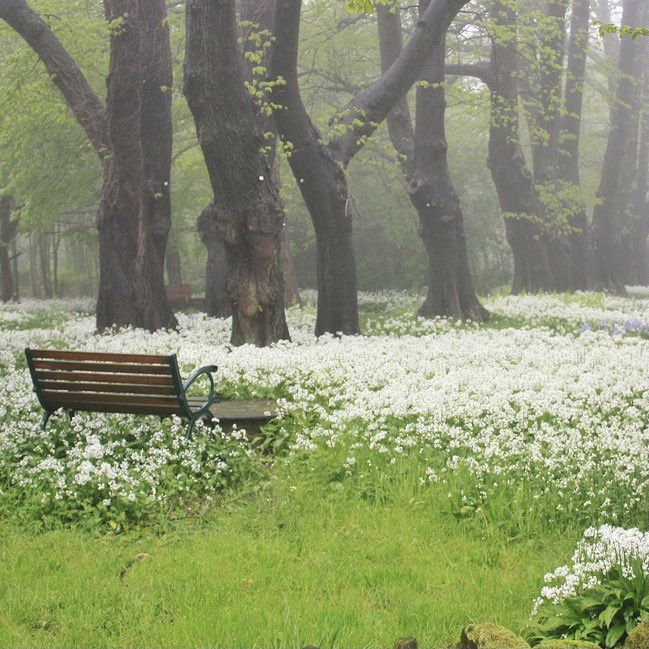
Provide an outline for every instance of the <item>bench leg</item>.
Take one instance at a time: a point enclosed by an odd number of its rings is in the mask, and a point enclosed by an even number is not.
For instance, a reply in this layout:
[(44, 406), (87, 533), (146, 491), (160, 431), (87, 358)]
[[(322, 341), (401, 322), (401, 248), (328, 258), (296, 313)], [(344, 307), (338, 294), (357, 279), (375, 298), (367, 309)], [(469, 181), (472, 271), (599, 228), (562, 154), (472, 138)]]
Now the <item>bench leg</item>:
[(52, 411), (45, 411), (42, 418), (41, 423), (41, 430), (45, 430), (49, 419), (53, 413)]

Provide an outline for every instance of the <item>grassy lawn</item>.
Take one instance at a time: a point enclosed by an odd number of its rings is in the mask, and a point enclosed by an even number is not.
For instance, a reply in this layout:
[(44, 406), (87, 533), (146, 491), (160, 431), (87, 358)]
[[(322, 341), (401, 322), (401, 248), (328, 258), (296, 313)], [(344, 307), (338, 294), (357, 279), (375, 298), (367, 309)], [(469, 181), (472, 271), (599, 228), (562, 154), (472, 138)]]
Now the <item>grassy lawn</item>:
[(577, 535), (557, 530), (535, 540), (510, 541), (475, 522), (458, 522), (434, 493), (409, 497), (405, 490), (386, 502), (368, 502), (346, 491), (323, 497), (317, 490), (299, 487), (294, 493), (279, 486), (221, 510), (199, 523), (186, 521), (164, 535), (142, 532), (110, 537), (65, 530), (32, 536), (11, 527), (2, 529), (0, 552), (0, 645), (13, 647), (86, 646), (162, 646), (295, 647), (310, 644), (331, 647), (390, 647), (398, 635), (413, 634), (423, 646), (445, 646), (457, 641), (461, 627), (472, 621), (497, 621), (515, 629), (525, 624), (544, 573), (568, 558)]

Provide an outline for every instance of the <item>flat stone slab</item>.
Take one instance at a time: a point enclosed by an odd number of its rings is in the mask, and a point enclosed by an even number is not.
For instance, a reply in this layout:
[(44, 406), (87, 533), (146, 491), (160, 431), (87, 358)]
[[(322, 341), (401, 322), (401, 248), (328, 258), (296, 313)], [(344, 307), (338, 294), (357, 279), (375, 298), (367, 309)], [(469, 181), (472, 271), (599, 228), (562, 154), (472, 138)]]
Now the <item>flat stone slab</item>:
[(265, 422), (269, 421), (278, 415), (277, 401), (271, 400), (243, 400), (241, 401), (225, 401), (213, 404), (210, 408), (211, 413), (215, 418), (224, 423), (249, 422)]

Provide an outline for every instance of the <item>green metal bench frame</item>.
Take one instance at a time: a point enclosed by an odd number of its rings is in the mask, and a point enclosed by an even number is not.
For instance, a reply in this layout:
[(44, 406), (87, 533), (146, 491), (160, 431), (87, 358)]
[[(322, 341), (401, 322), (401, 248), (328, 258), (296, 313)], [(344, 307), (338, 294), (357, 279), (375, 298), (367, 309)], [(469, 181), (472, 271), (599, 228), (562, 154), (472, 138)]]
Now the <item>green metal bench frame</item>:
[[(118, 370), (101, 374), (99, 369), (92, 374), (84, 369), (82, 365), (85, 360), (97, 367), (97, 361), (101, 362), (102, 353), (95, 353), (50, 351), (25, 348), (25, 354), (35, 393), (44, 412), (40, 428), (44, 431), (50, 418), (58, 409), (63, 409), (71, 419), (77, 411), (96, 412), (130, 412), (134, 414), (158, 415), (162, 417), (176, 414), (188, 421), (187, 436), (191, 437), (197, 420), (213, 417), (209, 408), (223, 399), (216, 391), (213, 375), (218, 369), (214, 364), (198, 368), (182, 383), (176, 355), (162, 356), (150, 356), (149, 365), (161, 368), (168, 366), (169, 374), (161, 373), (171, 379), (172, 390), (164, 394), (165, 390), (160, 389), (161, 396), (140, 395), (142, 403), (136, 403), (137, 395), (128, 394), (127, 384), (121, 394), (112, 389), (108, 394), (101, 393), (101, 389), (84, 391), (80, 388), (56, 388), (56, 380), (65, 383), (66, 363), (73, 363), (70, 371), (84, 374), (85, 385), (105, 384), (101, 379), (123, 373)], [(197, 408), (190, 405), (187, 393), (193, 383), (205, 374), (209, 380), (209, 394), (201, 399)], [(128, 358), (138, 358), (137, 364), (143, 368), (147, 366), (147, 355), (105, 354), (113, 365), (120, 364), (119, 357), (124, 357), (122, 363), (134, 365)], [(53, 371), (58, 374), (49, 383), (49, 389), (44, 391), (41, 384), (44, 379), (36, 365), (40, 361), (54, 365)], [(75, 407), (66, 407), (65, 399), (66, 391), (72, 390), (76, 400)], [(101, 395), (102, 403), (93, 405), (92, 396)], [(140, 372), (141, 383), (146, 387), (147, 379), (145, 372)], [(155, 399), (165, 400), (165, 406), (155, 406)], [(73, 385), (78, 379), (69, 379), (67, 385)], [(113, 402), (105, 399), (111, 396), (115, 398)], [(84, 401), (88, 402), (89, 408), (84, 408)], [(165, 409), (163, 415), (155, 410)], [(169, 403), (175, 397), (177, 404)], [(124, 374), (129, 374), (125, 368)]]

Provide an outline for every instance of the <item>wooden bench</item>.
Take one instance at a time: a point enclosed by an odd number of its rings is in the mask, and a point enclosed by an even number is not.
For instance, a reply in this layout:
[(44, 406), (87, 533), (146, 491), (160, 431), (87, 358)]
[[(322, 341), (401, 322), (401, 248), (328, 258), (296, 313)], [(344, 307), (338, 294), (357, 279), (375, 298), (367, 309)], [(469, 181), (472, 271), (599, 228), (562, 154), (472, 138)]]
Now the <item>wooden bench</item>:
[[(188, 421), (187, 435), (191, 437), (196, 421), (216, 417), (227, 426), (235, 423), (261, 425), (276, 415), (276, 403), (271, 401), (259, 402), (224, 402), (222, 410), (215, 408), (222, 398), (215, 390), (213, 375), (218, 367), (211, 365), (196, 369), (183, 384), (181, 379), (176, 355), (152, 355), (27, 349), (25, 353), (35, 392), (44, 411), (41, 428), (45, 428), (50, 417), (57, 409), (64, 409), (71, 418), (78, 411), (156, 415), (162, 417), (177, 415)], [(207, 397), (188, 396), (188, 389), (202, 375), (207, 376), (210, 388)]]
[(191, 293), (191, 286), (184, 284), (171, 284), (166, 287), (166, 295), (169, 302), (173, 306), (187, 307), (191, 305), (192, 298)]

